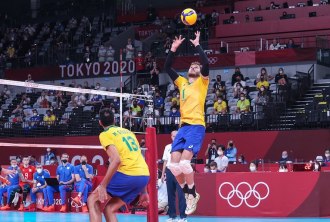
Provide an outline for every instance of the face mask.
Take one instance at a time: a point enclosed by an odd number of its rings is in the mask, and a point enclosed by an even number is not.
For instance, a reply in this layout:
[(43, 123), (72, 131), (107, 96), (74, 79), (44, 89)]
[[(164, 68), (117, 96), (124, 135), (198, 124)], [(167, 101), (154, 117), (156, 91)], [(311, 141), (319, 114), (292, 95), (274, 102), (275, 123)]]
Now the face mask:
[(50, 152), (52, 150), (48, 149), (47, 148), (47, 152)]
[(55, 162), (56, 161), (52, 160), (51, 159), (50, 164), (54, 164)]
[(180, 95), (177, 95), (177, 98), (180, 98)]
[(83, 165), (86, 165), (87, 163), (87, 161), (83, 160), (85, 161), (81, 161), (82, 166)]
[(259, 90), (263, 91), (266, 89), (262, 88)]
[(289, 156), (286, 155), (282, 155), (282, 158), (285, 159)]
[(216, 170), (211, 170), (211, 173), (216, 173)]
[(242, 102), (245, 98), (244, 97), (240, 97), (240, 99)]
[(64, 164), (68, 162), (68, 160), (67, 159), (63, 159), (61, 160)]
[(114, 99), (114, 102), (117, 102), (117, 99)]
[(218, 100), (218, 103), (222, 103), (222, 100)]
[(250, 169), (251, 172), (255, 172), (256, 171), (256, 167), (255, 166), (251, 166)]
[(263, 74), (265, 74), (265, 71), (260, 72)]
[(113, 108), (112, 112), (115, 113), (115, 110)]
[(37, 169), (37, 173), (40, 174), (42, 173), (42, 169)]
[(17, 166), (17, 164), (12, 164), (11, 166), (12, 168), (16, 168)]
[(37, 113), (33, 113), (34, 116), (37, 116)]
[(242, 163), (242, 159), (238, 159), (238, 162), (241, 163)]
[(239, 89), (241, 88), (238, 84), (236, 88)]
[(21, 159), (16, 159), (16, 160), (18, 163), (21, 162)]
[(223, 151), (219, 151), (217, 152), (219, 156), (223, 155)]
[(209, 169), (208, 168), (204, 168), (204, 172), (207, 173), (209, 172)]
[(173, 109), (172, 112), (174, 113), (178, 110), (175, 109)]
[(280, 74), (284, 73), (282, 72), (284, 71), (279, 71)]
[(326, 152), (325, 157), (330, 157), (330, 154), (328, 152), (327, 154)]

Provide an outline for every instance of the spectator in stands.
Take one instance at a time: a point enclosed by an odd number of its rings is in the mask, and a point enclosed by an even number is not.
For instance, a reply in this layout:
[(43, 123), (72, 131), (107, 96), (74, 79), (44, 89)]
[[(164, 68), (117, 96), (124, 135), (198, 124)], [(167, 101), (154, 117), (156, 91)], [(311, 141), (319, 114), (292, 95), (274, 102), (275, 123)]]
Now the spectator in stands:
[[(16, 160), (14, 158), (10, 160), (10, 165), (8, 168), (8, 170), (16, 172), (12, 174), (6, 176), (6, 178), (9, 182), (9, 184), (1, 184), (0, 187), (0, 206), (1, 206), (0, 210), (10, 210), (11, 208), (10, 206), (14, 198), (15, 194), (14, 190), (18, 190), (19, 188), (19, 175), (17, 171), (18, 169), (18, 164)], [(7, 200), (6, 205), (3, 200), (4, 200), (3, 195), (5, 193), (7, 193)]]
[(226, 89), (225, 82), (223, 81), (221, 81), (221, 75), (217, 75), (216, 80), (213, 85), (213, 92), (216, 92), (218, 90), (220, 91), (220, 95), (223, 96), (226, 94)]
[(105, 62), (106, 55), (107, 49), (103, 46), (105, 45), (101, 44), (98, 50), (98, 61), (101, 62)]
[(224, 155), (226, 149), (224, 145), (219, 145), (217, 149), (218, 158), (217, 156), (214, 161), (215, 162), (217, 163), (217, 171), (220, 172), (226, 172), (226, 168), (227, 170), (229, 160), (227, 156)]
[(180, 94), (175, 91), (174, 91), (172, 95), (173, 95), (171, 99), (172, 107), (175, 106), (178, 108), (179, 108), (180, 104)]
[[(91, 106), (101, 105), (102, 103), (102, 99), (103, 99), (101, 95), (91, 94), (90, 93), (89, 98), (86, 102), (87, 105), (93, 105)], [(97, 83), (95, 87), (95, 90), (100, 90), (100, 83)]]
[(262, 67), (260, 72), (257, 76), (257, 78), (255, 84), (256, 84), (260, 81), (260, 77), (263, 73), (264, 76), (264, 79), (268, 81), (272, 81), (270, 80), (274, 79), (274, 77), (268, 74), (266, 68)]
[(142, 51), (139, 51), (136, 58), (135, 59), (136, 72), (139, 73), (141, 73), (145, 71), (144, 60), (142, 53)]
[(247, 161), (245, 160), (245, 156), (242, 154), (238, 156), (237, 161), (238, 164), (247, 164)]
[(236, 21), (234, 16), (230, 16), (229, 20), (229, 24), (236, 24), (239, 22)]
[(26, 108), (30, 107), (30, 104), (31, 100), (29, 96), (28, 96), (25, 92), (22, 96), (20, 104), (21, 107)]
[(164, 47), (165, 52), (166, 56), (168, 54), (172, 44), (170, 37), (166, 37), (165, 42), (163, 47)]
[(280, 45), (276, 38), (274, 38), (271, 45), (269, 46), (269, 50), (278, 50), (280, 47)]
[(293, 39), (289, 39), (288, 43), (286, 45), (287, 48), (298, 48), (298, 45), (295, 44)]
[(23, 111), (23, 109), (21, 105), (19, 104), (18, 103), (16, 107), (12, 112), (12, 114), (17, 114), (21, 115), (21, 114)]
[(326, 149), (325, 151), (324, 158), (324, 162), (328, 165), (329, 165), (330, 159), (330, 149)]
[(40, 123), (42, 120), (42, 119), (38, 113), (39, 112), (35, 109), (32, 110), (33, 114), (30, 118), (28, 122), (27, 121), (26, 129), (28, 129), (28, 130), (37, 128), (40, 124)]
[(249, 168), (250, 172), (257, 172), (258, 165), (257, 161), (253, 161), (251, 162), (250, 163)]
[(51, 148), (49, 147), (45, 150), (47, 151), (45, 155), (44, 156), (44, 165), (51, 165), (51, 159), (54, 158), (54, 159), (56, 158), (54, 153), (52, 151), (51, 153)]
[(267, 90), (268, 90), (270, 85), (266, 78), (264, 74), (261, 74), (260, 77), (260, 82), (259, 80), (256, 86), (258, 87), (256, 88), (260, 90), (262, 86)]
[(137, 131), (138, 129), (138, 127), (142, 127), (141, 124), (141, 119), (136, 117), (141, 117), (142, 115), (142, 110), (140, 106), (138, 106), (137, 101), (138, 100), (134, 100), (131, 107), (130, 106), (131, 110), (131, 115), (134, 119), (133, 120), (133, 125)]
[[(24, 81), (26, 82), (29, 83), (34, 83), (34, 79), (33, 81), (31, 74), (28, 74), (28, 79)], [(34, 89), (32, 88), (26, 87), (26, 93), (33, 93), (34, 91)]]
[(279, 68), (278, 73), (277, 75), (276, 73), (275, 79), (275, 83), (279, 84), (277, 85), (281, 85), (283, 86), (288, 84), (288, 78), (286, 74), (284, 72), (283, 68)]
[(164, 104), (164, 99), (161, 97), (159, 92), (157, 92), (155, 93), (154, 104), (154, 108), (158, 110), (161, 114), (163, 112)]
[(204, 173), (209, 173), (210, 171), (210, 165), (209, 164), (205, 164), (204, 169)]
[[(85, 98), (84, 94), (80, 93), (74, 93), (71, 98), (71, 100), (68, 105), (70, 107), (79, 107), (84, 106), (86, 102), (86, 98)], [(80, 85), (78, 85), (78, 88), (80, 89), (83, 87)]]
[(47, 186), (47, 182), (46, 184), (45, 178), (50, 178), (50, 173), (44, 170), (43, 169), (42, 165), (38, 163), (36, 166), (36, 171), (33, 176), (33, 187), (30, 192), (31, 199), (31, 203), (29, 207), (30, 212), (31, 211), (35, 211), (36, 209), (36, 198), (37, 200), (36, 194), (41, 192), (42, 193), (43, 193), (44, 205), (43, 209), (44, 209), (49, 206), (48, 205)]
[(158, 178), (161, 176), (158, 176), (157, 186), (158, 194), (158, 214), (162, 214), (163, 213), (167, 214), (168, 210), (168, 195), (167, 188), (168, 190), (166, 183), (166, 176), (163, 178), (165, 178), (163, 182), (162, 179)]
[(159, 75), (160, 71), (159, 67), (158, 67), (156, 62), (154, 61), (152, 64), (152, 69), (150, 70), (151, 80), (151, 84), (154, 85), (159, 85)]
[(57, 91), (56, 94), (55, 99), (56, 103), (56, 107), (60, 109), (60, 108), (64, 107), (65, 103), (66, 105), (67, 100), (64, 92), (60, 91)]
[(218, 172), (217, 168), (218, 169), (217, 163), (213, 161), (210, 163), (210, 172), (213, 173), (217, 173)]
[(161, 26), (162, 25), (162, 21), (161, 20), (157, 15), (153, 23), (153, 24), (157, 26)]
[(214, 161), (218, 154), (217, 153), (217, 148), (216, 139), (214, 138), (212, 139), (210, 145), (209, 143), (206, 151), (205, 154), (206, 158), (207, 156), (206, 163), (212, 163), (210, 162)]
[(225, 151), (225, 156), (227, 156), (229, 161), (229, 163), (236, 163), (237, 148), (236, 147), (233, 141), (231, 140), (229, 140), (227, 146), (226, 150)]
[(37, 163), (36, 156), (35, 155), (31, 155), (30, 157), (29, 155), (29, 165), (34, 166), (38, 165), (39, 163), (38, 161)]
[(56, 117), (51, 110), (47, 110), (46, 112), (46, 116), (45, 114), (43, 118), (43, 122), (44, 122), (46, 126), (54, 125), (56, 120)]
[(0, 98), (1, 98), (0, 102), (3, 101), (3, 102), (7, 100), (9, 97), (10, 99), (11, 92), (7, 85), (4, 85), (3, 91), (0, 93)]
[(281, 157), (279, 161), (279, 163), (292, 163), (292, 159), (288, 156), (288, 153), (285, 149), (283, 152), (282, 150), (282, 154)]
[(91, 56), (90, 58), (91, 54), (91, 51), (89, 46), (87, 44), (84, 48), (83, 53), (84, 54), (83, 57), (83, 61), (84, 63), (88, 63), (91, 62)]
[(218, 23), (219, 15), (218, 11), (214, 9), (211, 14), (211, 24), (212, 26), (216, 26)]
[(49, 212), (54, 212), (55, 210), (54, 197), (54, 192), (60, 192), (61, 200), (62, 208), (61, 206), (60, 212), (67, 212), (67, 207), (66, 192), (71, 192), (72, 190), (72, 186), (75, 178), (74, 175), (74, 166), (69, 163), (69, 155), (65, 153), (64, 152), (61, 156), (61, 160), (62, 164), (57, 167), (56, 173), (57, 181), (58, 179), (60, 185), (56, 187), (48, 186), (47, 187), (47, 191), (49, 203), (49, 207), (45, 208), (44, 211)]
[(128, 42), (124, 51), (125, 51), (126, 55), (126, 61), (134, 59), (134, 56), (135, 50), (131, 39), (129, 38), (127, 42)]
[(321, 170), (321, 166), (320, 162), (316, 161), (314, 161), (313, 165), (312, 163), (312, 168), (314, 172), (320, 172)]
[(288, 169), (286, 164), (280, 164), (278, 172), (288, 172)]
[(48, 164), (53, 166), (55, 165), (58, 165), (58, 163), (55, 157), (51, 157), (50, 162), (50, 164)]
[(13, 43), (7, 48), (7, 55), (10, 60), (15, 58), (16, 56), (16, 50)]
[(223, 100), (223, 97), (220, 96), (214, 104), (214, 114), (226, 114), (227, 112), (227, 105), (226, 101)]
[(260, 90), (259, 88), (258, 96), (256, 100), (256, 104), (261, 105), (266, 105), (268, 103), (269, 99), (269, 97), (267, 89), (263, 86), (261, 86)]
[(250, 112), (250, 102), (247, 98), (246, 100), (246, 95), (243, 93), (240, 94), (240, 99), (237, 103), (237, 106), (236, 113), (246, 113)]
[(37, 107), (42, 108), (49, 108), (49, 102), (50, 100), (47, 94), (46, 90), (42, 90), (40, 97), (38, 98), (36, 103), (37, 105)]
[(236, 99), (240, 97), (238, 96), (242, 95), (240, 94), (245, 92), (243, 92), (244, 90), (244, 89), (243, 85), (239, 82), (236, 82), (233, 88), (234, 99), (235, 97)]
[[(244, 77), (242, 73), (241, 72), (239, 67), (236, 67), (235, 70), (235, 72), (232, 76), (232, 85), (233, 87), (235, 83), (239, 80), (244, 80)], [(236, 77), (240, 77), (239, 79)]]
[(111, 44), (110, 44), (108, 48), (106, 50), (106, 60), (107, 62), (111, 62), (115, 60), (114, 59), (115, 51)]
[(83, 88), (84, 89), (91, 89), (91, 87), (89, 85), (88, 81), (84, 81)]
[(144, 63), (145, 63), (145, 67), (146, 71), (150, 71), (152, 69), (153, 59), (154, 59), (152, 54), (150, 50), (145, 56)]
[(94, 175), (94, 171), (92, 166), (88, 164), (87, 163), (87, 157), (83, 154), (80, 159), (80, 164), (76, 166), (75, 166), (74, 170), (75, 178), (75, 189), (78, 193), (78, 195), (74, 198), (71, 200), (77, 204), (81, 204), (82, 202), (82, 212), (88, 212), (88, 209), (86, 203), (87, 203), (88, 193), (92, 191), (92, 182)]

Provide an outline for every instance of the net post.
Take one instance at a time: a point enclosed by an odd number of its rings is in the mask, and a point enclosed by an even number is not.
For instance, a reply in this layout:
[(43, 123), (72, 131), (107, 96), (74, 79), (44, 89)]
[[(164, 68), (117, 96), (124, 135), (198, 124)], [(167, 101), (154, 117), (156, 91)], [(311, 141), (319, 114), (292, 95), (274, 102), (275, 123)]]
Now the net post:
[(158, 199), (156, 186), (157, 178), (157, 172), (158, 168), (157, 163), (157, 149), (156, 132), (156, 128), (152, 127), (147, 127), (146, 130), (146, 146), (148, 150), (147, 149), (146, 156), (146, 161), (149, 168), (150, 174), (150, 179), (147, 189), (148, 187), (149, 199), (149, 205), (147, 209), (147, 221), (150, 222), (158, 222)]

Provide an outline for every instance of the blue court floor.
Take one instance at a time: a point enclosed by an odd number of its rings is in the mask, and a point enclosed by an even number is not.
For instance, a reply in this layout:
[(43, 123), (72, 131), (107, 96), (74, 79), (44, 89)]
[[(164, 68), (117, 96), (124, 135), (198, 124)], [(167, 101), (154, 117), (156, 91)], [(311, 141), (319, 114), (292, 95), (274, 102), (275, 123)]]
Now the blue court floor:
[[(11, 211), (12, 212), (0, 212), (0, 222), (89, 222), (88, 214), (76, 213), (68, 213), (64, 214), (60, 213), (56, 213), (28, 212), (24, 213)], [(321, 222), (328, 221), (330, 222), (330, 218), (243, 218), (221, 217), (223, 218), (215, 217), (197, 217), (193, 216), (188, 218), (188, 222)], [(147, 222), (146, 216), (140, 215), (129, 215), (119, 214), (118, 216), (119, 222)], [(167, 218), (166, 216), (159, 216), (159, 222), (165, 222)]]

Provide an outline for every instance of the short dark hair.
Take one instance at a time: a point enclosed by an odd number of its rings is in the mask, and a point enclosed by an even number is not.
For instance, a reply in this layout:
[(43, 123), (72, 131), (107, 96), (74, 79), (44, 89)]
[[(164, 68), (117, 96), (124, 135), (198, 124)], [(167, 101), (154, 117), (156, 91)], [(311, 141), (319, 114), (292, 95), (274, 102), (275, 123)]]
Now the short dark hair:
[(218, 145), (217, 149), (222, 149), (220, 150), (224, 151), (226, 150), (225, 146), (220, 144), (221, 145)]
[(109, 126), (114, 124), (114, 115), (112, 111), (108, 108), (103, 108), (105, 109), (100, 110), (99, 117), (99, 119), (102, 125), (105, 127)]

